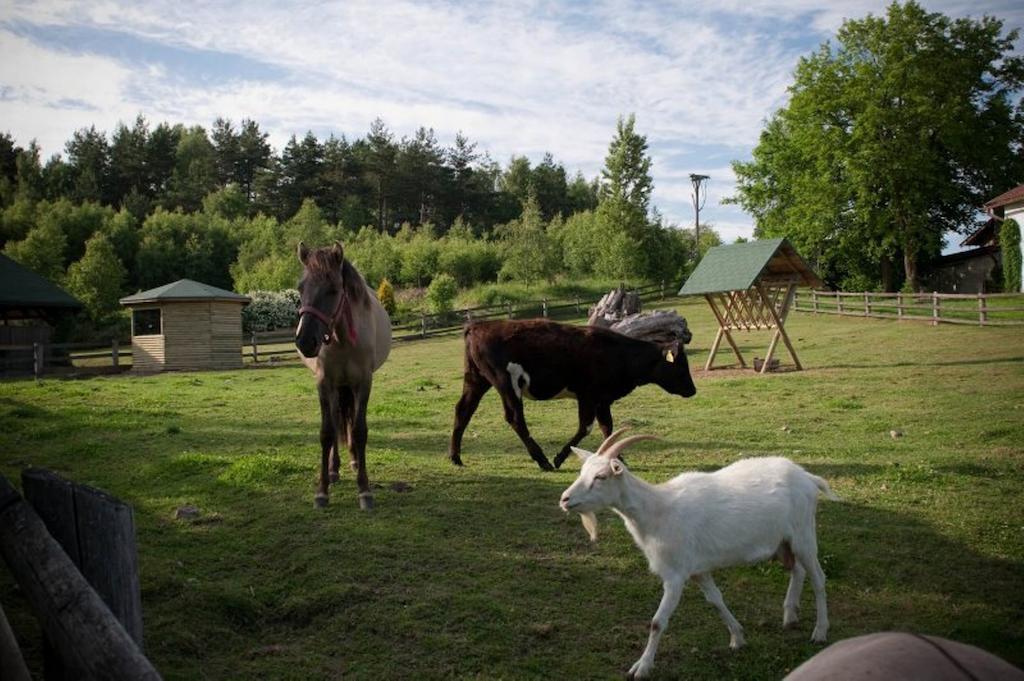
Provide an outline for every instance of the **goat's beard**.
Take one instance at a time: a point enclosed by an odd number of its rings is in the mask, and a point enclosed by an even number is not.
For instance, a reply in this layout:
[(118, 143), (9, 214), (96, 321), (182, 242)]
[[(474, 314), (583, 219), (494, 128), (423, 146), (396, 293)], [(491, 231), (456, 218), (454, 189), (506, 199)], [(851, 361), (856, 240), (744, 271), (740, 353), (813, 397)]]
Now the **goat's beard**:
[(596, 515), (591, 512), (581, 512), (580, 515), (583, 526), (592, 542), (596, 542), (597, 538), (597, 527), (598, 527)]

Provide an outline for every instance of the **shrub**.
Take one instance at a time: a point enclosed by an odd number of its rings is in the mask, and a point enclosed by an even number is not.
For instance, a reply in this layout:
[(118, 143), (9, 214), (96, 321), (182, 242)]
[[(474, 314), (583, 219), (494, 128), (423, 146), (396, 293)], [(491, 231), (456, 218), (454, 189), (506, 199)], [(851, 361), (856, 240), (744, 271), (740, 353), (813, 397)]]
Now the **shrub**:
[(300, 305), (298, 291), (294, 289), (287, 289), (278, 291), (270, 291), (260, 290), (252, 291), (247, 294), (252, 300), (250, 304), (244, 307), (242, 313), (243, 330), (247, 333), (255, 331), (266, 331), (282, 328), (290, 328), (295, 325), (297, 312)]
[(1016, 221), (1011, 218), (1003, 222), (1000, 231), (1000, 244), (1002, 253), (1003, 287), (1003, 292), (1019, 292), (1021, 288), (1021, 273), (1022, 265), (1021, 242), (1021, 235), (1019, 227)]
[(396, 311), (396, 304), (393, 286), (386, 277), (381, 282), (377, 292), (379, 301), (388, 313), (393, 316)]
[(455, 279), (449, 274), (442, 273), (435, 276), (427, 291), (427, 299), (432, 311), (439, 314), (448, 312), (452, 310), (454, 300), (457, 293), (457, 285)]

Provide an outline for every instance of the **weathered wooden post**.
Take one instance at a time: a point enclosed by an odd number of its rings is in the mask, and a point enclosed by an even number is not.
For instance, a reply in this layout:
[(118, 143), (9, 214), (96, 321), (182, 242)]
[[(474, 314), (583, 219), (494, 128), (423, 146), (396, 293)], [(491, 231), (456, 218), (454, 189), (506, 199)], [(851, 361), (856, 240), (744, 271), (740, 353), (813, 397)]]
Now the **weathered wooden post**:
[(939, 323), (939, 302), (938, 293), (935, 291), (933, 291), (932, 296), (932, 325), (936, 327)]
[(426, 338), (426, 326), (427, 328), (426, 319), (426, 315), (421, 313), (421, 338)]
[(871, 309), (869, 299), (869, 294), (866, 290), (863, 295), (864, 299), (864, 316), (866, 317), (870, 316)]
[(119, 367), (119, 343), (118, 339), (114, 338), (111, 344), (112, 365), (115, 369)]
[(663, 280), (661, 280), (660, 299), (664, 300), (666, 295), (665, 290), (666, 292), (666, 282), (663, 278)]
[(12, 681), (32, 681), (26, 666), (16, 639), (6, 617), (1, 604), (0, 605), (0, 678)]
[(44, 369), (44, 364), (43, 345), (38, 342), (33, 342), (33, 369), (35, 378), (38, 379), (42, 376)]
[(579, 297), (577, 296), (575, 300), (575, 304), (576, 312), (580, 314), (581, 308), (581, 302)]
[(251, 351), (252, 357), (254, 364), (259, 362), (258, 352), (257, 337), (255, 330), (251, 334)]
[(507, 307), (507, 311), (508, 317), (511, 321), (514, 317), (513, 309), (511, 301), (506, 302)]
[[(49, 639), (74, 678), (124, 680), (161, 678), (143, 654), (139, 646), (48, 531), (37, 513), (18, 493), (4, 476), (0, 475), (0, 552), (41, 623)], [(91, 502), (84, 501), (81, 518), (85, 526), (102, 529), (101, 523), (119, 516), (88, 508)], [(96, 546), (87, 542), (80, 553), (95, 557)], [(102, 572), (107, 566), (101, 561), (94, 568)]]
[(897, 292), (897, 317), (902, 320), (903, 315), (903, 311), (902, 292)]
[(979, 325), (985, 325), (987, 321), (986, 299), (983, 293), (979, 292), (977, 295), (978, 303), (979, 321)]
[(542, 313), (544, 318), (548, 318), (548, 304), (546, 298), (542, 300)]
[(818, 314), (818, 307), (817, 290), (812, 289), (811, 293), (813, 314)]
[(843, 315), (843, 309), (842, 298), (839, 291), (836, 291), (836, 300), (837, 312), (839, 315)]

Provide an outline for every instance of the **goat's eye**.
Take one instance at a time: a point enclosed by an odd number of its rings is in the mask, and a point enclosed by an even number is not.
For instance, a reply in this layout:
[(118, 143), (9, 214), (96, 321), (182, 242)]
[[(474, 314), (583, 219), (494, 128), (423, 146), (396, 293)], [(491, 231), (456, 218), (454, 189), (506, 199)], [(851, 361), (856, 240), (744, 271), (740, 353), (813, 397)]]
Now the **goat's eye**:
[(595, 475), (595, 481), (599, 480), (603, 480), (607, 479), (607, 475), (605, 474), (598, 474), (600, 475)]

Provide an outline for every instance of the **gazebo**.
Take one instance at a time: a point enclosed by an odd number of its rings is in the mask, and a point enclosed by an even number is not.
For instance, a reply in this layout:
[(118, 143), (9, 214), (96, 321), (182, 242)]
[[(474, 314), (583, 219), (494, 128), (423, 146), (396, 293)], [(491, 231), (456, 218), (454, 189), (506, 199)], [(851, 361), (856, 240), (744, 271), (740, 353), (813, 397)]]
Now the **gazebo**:
[(717, 246), (710, 249), (679, 292), (679, 296), (702, 295), (710, 306), (719, 326), (705, 366), (706, 371), (711, 369), (723, 337), (727, 340), (742, 367), (747, 364), (732, 335), (733, 331), (774, 330), (763, 363), (755, 369), (765, 374), (772, 366), (772, 358), (779, 339), (783, 340), (798, 371), (802, 367), (784, 326), (797, 286), (823, 287), (823, 283), (785, 238), (773, 239)]
[(132, 310), (132, 332), (133, 372), (147, 373), (171, 370), (233, 369), (242, 367), (242, 342), (241, 309), (251, 301), (248, 297), (188, 279), (181, 280), (123, 298), (119, 302)]

